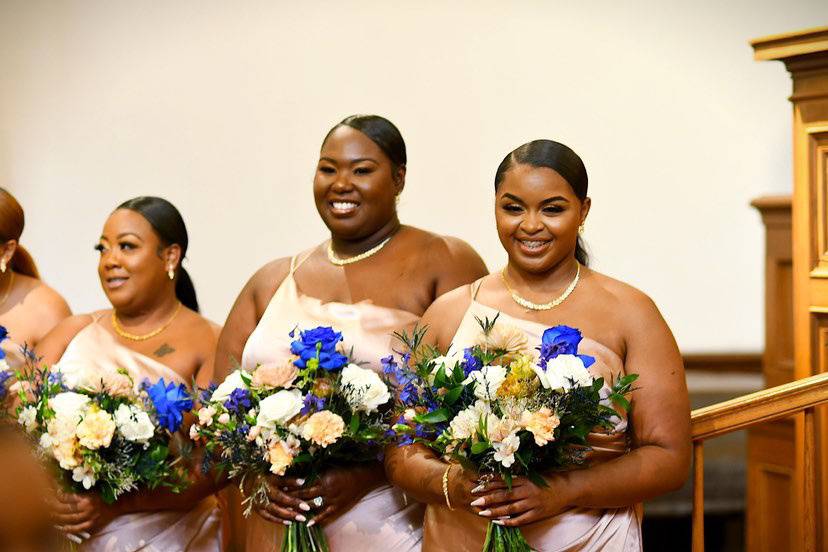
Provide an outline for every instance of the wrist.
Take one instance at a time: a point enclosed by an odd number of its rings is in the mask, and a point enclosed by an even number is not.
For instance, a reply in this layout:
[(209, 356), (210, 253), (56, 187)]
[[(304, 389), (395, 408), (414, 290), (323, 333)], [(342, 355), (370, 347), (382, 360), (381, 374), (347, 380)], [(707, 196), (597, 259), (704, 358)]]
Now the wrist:
[(561, 501), (567, 506), (575, 506), (579, 505), (582, 499), (582, 493), (577, 481), (577, 477), (572, 477), (578, 472), (574, 471), (557, 472), (546, 475), (544, 479), (548, 482), (548, 486), (547, 490), (554, 493), (560, 498), (557, 499)]

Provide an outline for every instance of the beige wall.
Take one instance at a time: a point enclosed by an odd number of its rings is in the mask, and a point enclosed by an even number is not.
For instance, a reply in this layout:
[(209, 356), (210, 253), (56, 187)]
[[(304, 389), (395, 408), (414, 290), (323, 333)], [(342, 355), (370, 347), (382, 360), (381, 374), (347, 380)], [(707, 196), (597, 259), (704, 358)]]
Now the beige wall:
[(33, 251), (47, 280), (64, 294), (78, 313), (105, 305), (95, 274), (96, 254), (91, 248), (108, 212), (120, 201), (139, 194), (160, 194), (172, 200), (183, 212), (191, 233), (190, 266), (206, 315), (221, 322), (245, 279), (266, 260), (296, 252), (324, 239), (326, 233), (313, 208), (310, 185), (320, 140), (331, 125), (347, 114), (373, 112), (389, 116), (402, 130), (409, 148), (408, 184), (401, 207), (403, 221), (470, 241), (493, 269), (505, 261), (492, 224), (492, 177), (503, 154), (531, 138), (550, 137), (567, 143), (581, 154), (589, 170), (594, 208), (586, 229), (597, 268), (642, 288), (657, 300), (685, 351), (759, 350), (762, 346), (762, 238), (759, 217), (747, 205), (754, 196), (791, 189), (789, 78), (780, 64), (754, 63), (748, 39), (828, 22), (828, 5), (824, 1), (642, 2), (462, 2), (68, 1), (3, 0), (0, 4), (0, 183), (11, 188), (27, 209), (28, 225), (22, 241)]

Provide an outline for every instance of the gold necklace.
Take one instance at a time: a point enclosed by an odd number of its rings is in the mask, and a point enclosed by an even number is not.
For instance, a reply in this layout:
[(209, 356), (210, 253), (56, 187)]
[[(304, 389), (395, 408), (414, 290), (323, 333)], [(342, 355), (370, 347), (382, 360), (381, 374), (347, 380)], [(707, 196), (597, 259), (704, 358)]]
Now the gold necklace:
[(332, 241), (328, 242), (327, 252), (328, 258), (330, 262), (338, 266), (342, 266), (354, 263), (365, 259), (377, 253), (390, 241), (393, 235), (387, 238), (376, 246), (358, 255), (344, 259), (337, 257), (332, 246)]
[(542, 310), (549, 310), (559, 305), (568, 298), (575, 288), (579, 281), (580, 271), (580, 263), (578, 263), (575, 277), (563, 293), (558, 297), (550, 302), (542, 304), (533, 303), (522, 297), (514, 290), (510, 286), (506, 277), (506, 267), (499, 273), (504, 285), (514, 301), (521, 306), (531, 310), (541, 311)]
[(1, 300), (0, 301), (0, 306), (4, 305), (8, 298), (13, 287), (14, 275), (14, 271), (10, 271), (9, 283)]
[(175, 311), (166, 323), (160, 327), (146, 334), (140, 335), (132, 334), (123, 329), (117, 317), (114, 308), (112, 312), (112, 324), (115, 331), (121, 337), (134, 341), (145, 341), (161, 333), (169, 327), (181, 309), (182, 303), (179, 301)]

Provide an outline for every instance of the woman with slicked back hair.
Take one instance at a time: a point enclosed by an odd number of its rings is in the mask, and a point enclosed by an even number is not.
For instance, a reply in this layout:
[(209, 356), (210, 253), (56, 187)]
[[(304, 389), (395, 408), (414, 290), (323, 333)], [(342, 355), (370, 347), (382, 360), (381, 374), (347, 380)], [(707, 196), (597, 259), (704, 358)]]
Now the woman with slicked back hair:
[(578, 155), (564, 144), (550, 140), (534, 140), (510, 152), (499, 165), (494, 179), (496, 227), (509, 261), (502, 270), (442, 296), (426, 311), (421, 322), (429, 328), (428, 341), (450, 355), (473, 345), (480, 330), (477, 320), (497, 318), (504, 331), (524, 336), (528, 344), (540, 344), (545, 329), (560, 325), (576, 328), (584, 335), (577, 351), (595, 358), (588, 371), (608, 384), (625, 373), (640, 374), (631, 398), (633, 409), (630, 416), (619, 408), (612, 429), (596, 428), (588, 435), (583, 469), (541, 472), (547, 486), (541, 486), (523, 477), (515, 477), (509, 487), (501, 479), (482, 480), (474, 470), (445, 462), (421, 443), (388, 450), (385, 467), (391, 481), (427, 505), (424, 527), (424, 550), (436, 552), (478, 552), (483, 548), (488, 522), (521, 529), (532, 550), (543, 552), (641, 551), (641, 502), (682, 486), (689, 469), (689, 406), (681, 357), (672, 334), (652, 301), (642, 291), (590, 269), (582, 238), (591, 205), (586, 168)]
[[(323, 141), (313, 181), (313, 192), (317, 211), (330, 232), (330, 239), (292, 256), (272, 261), (254, 274), (239, 295), (221, 334), (217, 356), (217, 375), (227, 374), (236, 358), (246, 370), (261, 364), (282, 363), (290, 354), (290, 330), (298, 327), (332, 326), (343, 333), (348, 348), (353, 348), (355, 358), (380, 371), (379, 360), (392, 352), (394, 331), (411, 328), (437, 296), (486, 274), (485, 266), (475, 251), (464, 242), (399, 223), (395, 199), (404, 191), (407, 162), (405, 144), (399, 131), (389, 120), (373, 114), (348, 117), (330, 130)], [(332, 468), (308, 485), (294, 478), (272, 476), (269, 481), (270, 504), (248, 520), (247, 552), (268, 552), (277, 548), (284, 525), (307, 517), (324, 527), (332, 551), (395, 552), (421, 549), (422, 508), (388, 483), (379, 462)]]
[(33, 258), (20, 243), (25, 223), (24, 211), (13, 195), (0, 187), (0, 325), (7, 329), (9, 338), (0, 345), (7, 354), (6, 358), (11, 368), (18, 368), (23, 361), (20, 347), (25, 344), (30, 347), (35, 347), (53, 327), (71, 314), (66, 301), (55, 291), (44, 283), (41, 279)]
[[(68, 380), (81, 371), (96, 370), (102, 374), (126, 370), (136, 386), (146, 379), (155, 381), (163, 377), (167, 382), (206, 385), (213, 377), (213, 356), (219, 328), (199, 314), (195, 291), (191, 279), (182, 265), (189, 243), (189, 237), (181, 214), (169, 201), (157, 197), (138, 197), (122, 203), (107, 218), (95, 248), (99, 253), (98, 276), (112, 308), (66, 319), (45, 338), (36, 351), (49, 364), (60, 370)], [(67, 533), (91, 537), (79, 546), (82, 552), (131, 552), (139, 550), (172, 550), (192, 552), (217, 552), (221, 549), (219, 513), (211, 484), (201, 478), (196, 454), (188, 458), (192, 485), (179, 495), (165, 490), (143, 490), (127, 494), (111, 505), (106, 505), (97, 493), (59, 494), (54, 513), (59, 527)]]

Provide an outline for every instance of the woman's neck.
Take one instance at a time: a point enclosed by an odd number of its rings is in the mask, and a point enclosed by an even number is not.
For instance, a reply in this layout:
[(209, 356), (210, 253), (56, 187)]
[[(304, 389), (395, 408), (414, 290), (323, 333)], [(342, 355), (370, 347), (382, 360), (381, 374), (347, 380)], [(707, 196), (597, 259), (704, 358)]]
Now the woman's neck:
[(139, 305), (120, 308), (113, 308), (120, 324), (126, 327), (139, 327), (156, 325), (167, 321), (172, 314), (177, 310), (179, 301), (173, 292), (163, 294), (150, 303)]
[(546, 271), (540, 272), (531, 272), (521, 269), (511, 262), (507, 263), (506, 275), (514, 288), (528, 290), (541, 294), (551, 294), (567, 287), (575, 277), (578, 271), (579, 262), (573, 257), (568, 257)]
[(337, 255), (350, 256), (358, 255), (375, 247), (391, 237), (401, 228), (400, 222), (396, 214), (378, 229), (367, 236), (357, 239), (345, 239), (332, 234), (331, 238), (334, 251)]

